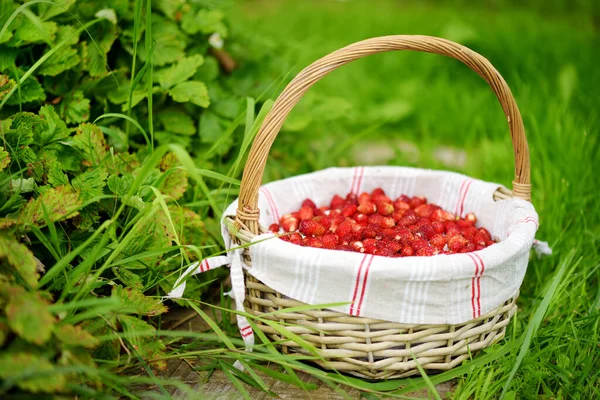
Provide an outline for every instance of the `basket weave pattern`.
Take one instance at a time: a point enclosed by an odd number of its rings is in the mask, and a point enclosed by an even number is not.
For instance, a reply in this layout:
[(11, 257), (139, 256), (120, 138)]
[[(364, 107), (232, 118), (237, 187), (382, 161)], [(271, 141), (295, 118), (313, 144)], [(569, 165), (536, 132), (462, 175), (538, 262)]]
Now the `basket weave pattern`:
[[(478, 318), (457, 325), (428, 325), (404, 324), (350, 315), (334, 311), (319, 309), (264, 315), (272, 312), (306, 305), (282, 295), (246, 273), (246, 302), (249, 312), (261, 317), (286, 324), (286, 328), (314, 345), (326, 362), (318, 362), (322, 367), (351, 373), (360, 377), (372, 379), (398, 378), (418, 374), (417, 364), (427, 371), (448, 370), (458, 365), (476, 352), (503, 338), (506, 327), (516, 310), (516, 295), (494, 310)], [(244, 171), (236, 216), (227, 220), (236, 227), (235, 240), (241, 244), (249, 244), (256, 235), (266, 232), (259, 224), (258, 193), (270, 148), (288, 114), (309, 88), (321, 78), (338, 67), (366, 55), (393, 50), (414, 50), (439, 54), (457, 59), (479, 74), (490, 86), (500, 102), (507, 119), (513, 143), (515, 162), (515, 175), (512, 192), (500, 189), (494, 194), (495, 200), (516, 197), (529, 200), (531, 191), (529, 153), (521, 116), (510, 90), (504, 80), (487, 59), (463, 46), (443, 39), (424, 36), (387, 36), (358, 42), (329, 54), (301, 71), (284, 90), (265, 119), (252, 146)], [(282, 351), (304, 353), (304, 349), (264, 323), (257, 326), (282, 347)], [(246, 264), (251, 268), (252, 262), (248, 250), (244, 254)]]

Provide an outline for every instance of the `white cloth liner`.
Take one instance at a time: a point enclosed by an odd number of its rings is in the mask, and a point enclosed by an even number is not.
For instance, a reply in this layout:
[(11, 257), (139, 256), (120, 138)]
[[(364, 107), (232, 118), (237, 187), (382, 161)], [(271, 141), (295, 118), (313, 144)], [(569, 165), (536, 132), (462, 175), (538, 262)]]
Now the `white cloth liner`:
[[(183, 277), (231, 263), (232, 284), (238, 310), (242, 310), (245, 291), (242, 268), (267, 285), (288, 297), (312, 305), (348, 302), (348, 304), (330, 309), (353, 315), (411, 324), (457, 324), (466, 322), (495, 309), (517, 293), (525, 275), (530, 251), (539, 225), (537, 213), (531, 203), (518, 199), (493, 201), (493, 193), (502, 185), (485, 182), (452, 172), (385, 166), (376, 167), (332, 168), (269, 183), (261, 187), (259, 194), (260, 223), (264, 226), (279, 222), (280, 215), (297, 210), (304, 199), (310, 198), (319, 206), (328, 204), (334, 194), (344, 196), (349, 192), (359, 193), (381, 187), (392, 200), (402, 194), (424, 196), (432, 203), (461, 216), (473, 211), (478, 219), (477, 225), (485, 227), (501, 242), (480, 251), (467, 254), (443, 255), (426, 257), (389, 258), (358, 253), (302, 247), (278, 239), (271, 233), (257, 236), (250, 247), (252, 267), (243, 266), (240, 250), (230, 251), (227, 257), (210, 258), (190, 266), (176, 283), (168, 298), (181, 298), (185, 287)], [(246, 318), (238, 316), (238, 324), (248, 348), (252, 346), (254, 338)], [(232, 248), (232, 241), (223, 223), (222, 232), (227, 250)], [(224, 216), (236, 215), (237, 199), (225, 211)], [(551, 251), (545, 242), (535, 242), (542, 255)]]

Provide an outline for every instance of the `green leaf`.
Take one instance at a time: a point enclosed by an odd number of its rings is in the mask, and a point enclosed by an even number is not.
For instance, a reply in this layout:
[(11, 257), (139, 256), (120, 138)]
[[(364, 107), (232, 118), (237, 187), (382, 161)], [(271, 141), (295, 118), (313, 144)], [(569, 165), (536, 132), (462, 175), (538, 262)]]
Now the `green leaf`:
[(108, 172), (102, 168), (98, 168), (85, 172), (79, 175), (72, 180), (72, 186), (79, 192), (81, 201), (88, 201), (100, 196), (103, 194), (103, 190), (106, 185), (106, 180), (108, 176)]
[(118, 318), (123, 329), (124, 335), (131, 348), (135, 351), (145, 360), (151, 363), (155, 367), (160, 370), (166, 370), (166, 360), (156, 360), (164, 357), (164, 352), (166, 348), (164, 344), (159, 337), (155, 335), (156, 329), (139, 318), (131, 316), (121, 315)]
[(23, 194), (32, 192), (35, 188), (35, 182), (34, 178), (19, 178), (15, 179), (10, 179), (10, 189), (11, 193), (16, 194)]
[(6, 307), (6, 315), (9, 326), (13, 331), (25, 340), (31, 343), (38, 345), (46, 343), (50, 338), (54, 327), (55, 319), (50, 312), (48, 308), (48, 304), (43, 300), (38, 293), (29, 292), (19, 286), (11, 286), (5, 289), (5, 293), (8, 298), (8, 303)]
[(5, 151), (4, 147), (0, 146), (0, 172), (2, 171), (10, 165), (11, 159), (9, 153)]
[(156, 117), (167, 131), (179, 134), (191, 136), (196, 133), (196, 129), (195, 124), (192, 118), (182, 110), (174, 108), (167, 108), (156, 114)]
[(94, 38), (94, 42), (89, 42), (87, 49), (85, 62), (83, 66), (85, 70), (89, 71), (90, 76), (100, 77), (106, 74), (107, 70), (106, 66), (107, 62), (107, 55), (118, 36), (118, 29), (116, 25), (107, 20), (90, 28), (90, 35)]
[[(177, 24), (157, 14), (152, 14), (152, 38), (155, 42), (155, 46), (152, 55), (152, 61), (155, 66), (163, 66), (172, 63), (185, 57), (185, 49), (189, 38), (179, 30)], [(142, 61), (146, 62), (146, 55), (143, 51), (137, 54)], [(141, 48), (145, 48), (145, 39), (137, 46)]]
[(33, 138), (36, 145), (42, 147), (49, 143), (67, 138), (70, 134), (69, 130), (63, 120), (61, 120), (52, 105), (46, 105), (41, 107), (39, 113), (42, 120), (39, 124), (36, 125), (33, 134)]
[(46, 223), (44, 215), (46, 212), (50, 220), (54, 222), (62, 220), (66, 218), (71, 218), (78, 215), (77, 208), (81, 206), (82, 202), (79, 198), (79, 194), (71, 188), (67, 186), (59, 186), (59, 187), (47, 189), (41, 195), (34, 199), (33, 198), (24, 206), (19, 214), (19, 221), (24, 224), (42, 226)]
[(203, 82), (197, 81), (188, 81), (179, 84), (168, 90), (169, 95), (177, 102), (191, 102), (201, 107), (207, 108), (210, 104), (209, 100), (208, 91), (206, 86)]
[(73, 26), (67, 25), (63, 25), (58, 29), (57, 39), (57, 43), (59, 43), (66, 39), (66, 44), (60, 48), (46, 60), (46, 62), (39, 67), (38, 72), (41, 75), (55, 76), (63, 72), (71, 69), (80, 63), (81, 60), (77, 49), (71, 46), (77, 43), (79, 39), (79, 33)]
[[(39, 102), (46, 100), (46, 94), (42, 86), (35, 77), (31, 77), (23, 82), (20, 87), (6, 102), (7, 105), (17, 105), (26, 103)], [(10, 73), (11, 79), (17, 80), (25, 73), (17, 67), (16, 69)], [(15, 71), (18, 75), (18, 78), (11, 73)]]
[(81, 155), (84, 160), (84, 165), (90, 166), (93, 165), (99, 165), (105, 158), (107, 154), (107, 145), (104, 135), (98, 126), (88, 123), (83, 123), (77, 129), (73, 141), (73, 147), (81, 152)]
[(203, 9), (195, 13), (185, 13), (182, 19), (182, 29), (189, 34), (193, 35), (199, 32), (206, 34), (218, 33), (223, 37), (227, 37), (227, 28), (223, 22), (224, 14), (218, 10), (211, 10)]
[(58, 28), (57, 24), (54, 22), (42, 22), (40, 26), (37, 25), (28, 18), (21, 18), (20, 23), (16, 23), (16, 29), (13, 36), (8, 43), (11, 46), (16, 47), (20, 47), (28, 44), (53, 42)]
[(163, 89), (167, 89), (171, 87), (187, 80), (195, 74), (200, 66), (204, 63), (203, 55), (197, 54), (183, 58), (173, 65), (158, 71), (156, 71), (155, 78)]
[(129, 313), (147, 316), (155, 316), (167, 312), (168, 308), (161, 303), (160, 299), (147, 297), (140, 291), (128, 288), (124, 288), (118, 285), (113, 287), (112, 296), (118, 298), (123, 306), (123, 308), (119, 311), (122, 313)]
[(107, 183), (109, 190), (121, 197), (126, 197), (127, 194), (134, 180), (133, 176), (129, 174), (120, 177), (115, 175), (110, 175), (108, 178)]
[(80, 89), (66, 95), (59, 105), (59, 112), (62, 118), (69, 124), (79, 123), (87, 121), (89, 119), (90, 109), (90, 100), (84, 97), (84, 93)]
[(79, 346), (87, 348), (96, 348), (100, 341), (85, 330), (80, 326), (76, 326), (64, 324), (59, 326), (54, 330), (54, 334), (60, 341), (69, 346)]
[(68, 11), (69, 8), (74, 4), (76, 0), (53, 0), (51, 4), (46, 3), (46, 8), (44, 12), (40, 13), (40, 17), (44, 20), (48, 20), (54, 17), (62, 14)]
[(200, 137), (201, 142), (206, 143), (214, 143), (221, 139), (225, 130), (224, 122), (221, 118), (211, 111), (207, 110), (208, 111), (204, 111), (200, 119), (199, 129)]
[(0, 375), (5, 385), (9, 382), (13, 382), (20, 388), (27, 391), (35, 393), (43, 392), (50, 393), (61, 391), (66, 387), (66, 377), (63, 373), (55, 372), (55, 367), (47, 358), (37, 355), (21, 352), (16, 353), (5, 353), (0, 356)]
[(186, 191), (188, 187), (188, 182), (187, 173), (184, 169), (176, 168), (165, 172), (166, 177), (162, 183), (157, 188), (164, 194), (171, 197), (173, 200), (177, 200), (181, 198)]
[(0, 235), (0, 266), (5, 266), (7, 264), (18, 273), (21, 278), (25, 281), (28, 286), (33, 287), (37, 287), (38, 276), (36, 268), (37, 264), (34, 256), (26, 246), (18, 242), (17, 240), (4, 235)]
[(0, 75), (0, 100), (2, 100), (14, 86), (16, 82), (12, 79), (5, 75)]
[(52, 163), (49, 170), (47, 175), (48, 179), (48, 183), (53, 187), (63, 186), (64, 185), (68, 186), (70, 183), (67, 175), (63, 172), (58, 163)]

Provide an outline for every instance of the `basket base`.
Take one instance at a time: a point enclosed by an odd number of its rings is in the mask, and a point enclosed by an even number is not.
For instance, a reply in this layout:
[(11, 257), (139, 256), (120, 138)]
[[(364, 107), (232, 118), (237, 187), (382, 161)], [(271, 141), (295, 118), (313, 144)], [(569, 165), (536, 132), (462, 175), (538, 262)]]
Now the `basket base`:
[[(374, 380), (401, 378), (419, 374), (417, 364), (429, 373), (452, 369), (478, 352), (503, 338), (507, 326), (515, 312), (517, 295), (498, 308), (476, 319), (457, 325), (429, 325), (405, 324), (354, 316), (330, 310), (318, 309), (264, 315), (287, 308), (305, 306), (306, 304), (285, 297), (246, 273), (246, 305), (249, 312), (264, 319), (286, 323), (286, 329), (314, 345), (321, 359), (313, 361), (322, 368), (350, 374), (362, 378)], [(258, 322), (257, 326), (286, 353), (312, 354), (268, 325)]]

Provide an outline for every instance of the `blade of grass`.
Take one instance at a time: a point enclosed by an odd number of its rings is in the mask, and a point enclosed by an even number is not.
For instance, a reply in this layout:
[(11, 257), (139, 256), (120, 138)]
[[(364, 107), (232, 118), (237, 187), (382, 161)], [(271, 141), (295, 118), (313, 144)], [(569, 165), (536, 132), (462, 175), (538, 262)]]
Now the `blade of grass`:
[[(550, 286), (546, 292), (542, 301), (533, 316), (527, 327), (523, 341), (512, 369), (504, 385), (500, 398), (503, 398), (507, 393), (511, 383), (518, 370), (530, 347), (532, 341), (541, 324), (556, 293), (558, 287), (568, 266), (573, 262), (577, 249), (572, 249), (570, 253), (564, 259)], [(572, 266), (574, 270), (582, 260), (580, 257)]]
[(119, 113), (106, 113), (101, 115), (94, 120), (94, 124), (100, 120), (106, 118), (120, 118), (125, 120), (129, 122), (137, 128), (143, 135), (145, 140), (148, 147), (152, 148), (151, 140), (146, 132), (140, 124), (134, 119), (127, 115)]

